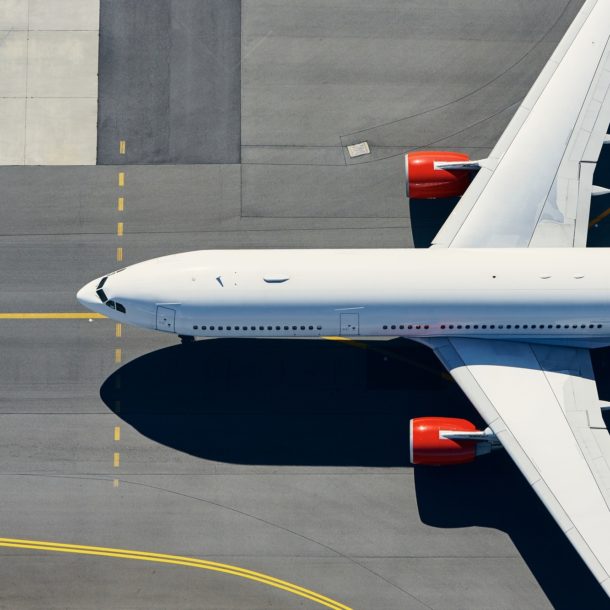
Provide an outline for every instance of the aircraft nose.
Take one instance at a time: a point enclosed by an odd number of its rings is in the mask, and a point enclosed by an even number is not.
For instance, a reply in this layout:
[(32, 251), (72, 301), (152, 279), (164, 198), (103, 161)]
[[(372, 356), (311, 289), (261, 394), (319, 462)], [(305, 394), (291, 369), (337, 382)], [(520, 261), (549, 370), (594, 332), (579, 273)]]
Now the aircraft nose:
[(98, 299), (95, 291), (97, 283), (97, 280), (95, 280), (90, 282), (85, 285), (78, 291), (76, 296), (79, 302), (83, 305), (88, 308), (92, 308), (93, 304), (99, 303), (99, 299)]

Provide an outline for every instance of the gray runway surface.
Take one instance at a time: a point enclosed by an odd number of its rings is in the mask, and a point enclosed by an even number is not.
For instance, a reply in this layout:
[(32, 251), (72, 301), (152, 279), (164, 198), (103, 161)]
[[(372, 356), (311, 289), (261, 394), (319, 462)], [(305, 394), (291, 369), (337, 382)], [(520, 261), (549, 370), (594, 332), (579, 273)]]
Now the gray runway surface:
[[(240, 163), (240, 0), (148, 0), (144, 1), (100, 0), (100, 52), (98, 142), (98, 164), (129, 163)], [(120, 158), (118, 145), (119, 139), (129, 141), (129, 147), (125, 156)]]
[[(355, 610), (607, 607), (606, 597), (510, 461), (501, 452), (467, 467), (421, 470), (408, 466), (408, 419), (421, 414), (478, 417), (429, 352), (413, 343), (393, 342), (355, 346), (324, 341), (202, 341), (184, 348), (171, 337), (123, 327), (120, 338), (109, 320), (0, 320), (0, 497), (4, 537), (138, 550), (202, 558), (269, 574), (326, 596)], [(388, 247), (426, 245), (449, 210), (452, 202), (405, 202), (401, 154), (409, 148), (428, 144), (486, 154), (580, 6), (580, 2), (439, 2), (317, 2), (246, 0), (241, 5), (241, 165), (128, 165), (153, 160), (174, 119), (156, 109), (153, 122), (130, 107), (147, 86), (137, 79), (114, 111), (127, 122), (100, 129), (110, 151), (126, 138), (125, 165), (82, 168), (1, 168), (0, 312), (79, 312), (74, 293), (85, 281), (111, 269), (157, 255), (198, 248), (305, 247)], [(0, 547), (0, 608), (198, 608), (231, 610), (321, 608), (316, 601), (240, 577), (177, 565)], [(371, 143), (372, 157), (359, 162), (345, 160), (342, 145), (365, 138)], [(126, 54), (151, 41), (135, 27)], [(599, 353), (595, 364), (602, 382), (610, 369), (608, 354)], [(591, 245), (604, 245), (602, 222)], [(206, 108), (194, 106), (192, 112), (204, 121)], [(124, 222), (124, 236), (117, 236), (117, 222)], [(117, 197), (123, 197), (124, 212), (117, 212)], [(154, 129), (150, 140), (138, 125)]]

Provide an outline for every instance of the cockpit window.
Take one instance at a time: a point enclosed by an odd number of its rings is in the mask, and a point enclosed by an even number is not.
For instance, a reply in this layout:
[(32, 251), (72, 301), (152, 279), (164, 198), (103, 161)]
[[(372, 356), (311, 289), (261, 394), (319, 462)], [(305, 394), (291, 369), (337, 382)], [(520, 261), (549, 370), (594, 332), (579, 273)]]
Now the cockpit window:
[(102, 289), (97, 289), (96, 292), (97, 295), (104, 304), (108, 299), (106, 295)]
[(117, 302), (113, 300), (109, 300), (105, 302), (105, 305), (122, 313), (126, 313), (126, 309), (122, 304)]
[(97, 286), (97, 289), (101, 289), (104, 285), (108, 278), (108, 276), (104, 276), (106, 277), (103, 277)]

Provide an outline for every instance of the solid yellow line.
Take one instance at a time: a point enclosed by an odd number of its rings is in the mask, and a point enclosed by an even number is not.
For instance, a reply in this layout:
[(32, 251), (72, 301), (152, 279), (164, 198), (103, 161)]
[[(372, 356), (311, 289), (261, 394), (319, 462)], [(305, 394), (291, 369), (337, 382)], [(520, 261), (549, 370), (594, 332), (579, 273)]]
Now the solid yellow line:
[(124, 140), (120, 140), (119, 147), (119, 153), (122, 155), (124, 155), (126, 151), (126, 141)]
[(118, 197), (117, 202), (117, 208), (120, 212), (124, 211), (124, 197)]
[(122, 360), (122, 349), (120, 348), (116, 348), (115, 351), (115, 363), (120, 363)]
[(0, 538), (0, 546), (4, 547), (98, 556), (111, 557), (178, 565), (223, 573), (247, 579), (289, 592), (300, 597), (308, 599), (333, 610), (352, 610), (351, 608), (339, 602), (315, 592), (286, 581), (278, 579), (264, 573), (256, 572), (237, 566), (189, 557), (112, 548), (18, 539)]
[(603, 212), (592, 220), (590, 222), (588, 226), (589, 229), (609, 215), (610, 215), (610, 207)]
[(335, 341), (339, 341), (346, 342), (353, 346), (358, 348), (367, 349), (367, 344), (363, 342), (355, 340), (349, 337), (339, 336), (324, 336), (321, 338), (328, 340)]
[(123, 248), (121, 247), (117, 247), (116, 256), (116, 260), (120, 262), (121, 261), (123, 260)]
[(118, 452), (114, 452), (113, 459), (113, 467), (118, 468), (120, 465), (120, 453)]
[(116, 323), (115, 326), (115, 335), (118, 339), (119, 338), (122, 336), (122, 323)]
[(118, 185), (119, 187), (123, 187), (125, 184), (125, 173), (123, 172), (119, 172), (118, 175)]
[(114, 429), (114, 441), (120, 441), (121, 433), (121, 431), (120, 426), (115, 426)]
[(0, 313), (0, 319), (106, 319), (104, 315), (97, 313), (69, 312), (42, 312), (38, 313), (32, 312), (6, 312), (4, 313)]

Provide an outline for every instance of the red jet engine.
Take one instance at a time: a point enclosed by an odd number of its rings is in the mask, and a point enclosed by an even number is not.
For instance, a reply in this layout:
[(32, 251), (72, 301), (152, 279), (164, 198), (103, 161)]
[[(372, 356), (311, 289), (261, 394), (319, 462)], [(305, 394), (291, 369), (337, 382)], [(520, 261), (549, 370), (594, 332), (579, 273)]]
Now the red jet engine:
[(445, 151), (417, 151), (405, 155), (405, 162), (407, 193), (407, 197), (424, 199), (443, 198), (461, 196), (470, 184), (472, 172), (467, 169), (437, 168), (436, 164), (443, 163), (467, 163), (471, 160), (467, 154)]
[(462, 419), (443, 417), (425, 417), (412, 419), (410, 423), (410, 459), (413, 464), (436, 465), (462, 464), (472, 462), (477, 454), (477, 437), (484, 434), (480, 431), (469, 421)]

